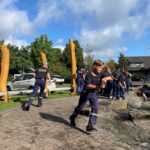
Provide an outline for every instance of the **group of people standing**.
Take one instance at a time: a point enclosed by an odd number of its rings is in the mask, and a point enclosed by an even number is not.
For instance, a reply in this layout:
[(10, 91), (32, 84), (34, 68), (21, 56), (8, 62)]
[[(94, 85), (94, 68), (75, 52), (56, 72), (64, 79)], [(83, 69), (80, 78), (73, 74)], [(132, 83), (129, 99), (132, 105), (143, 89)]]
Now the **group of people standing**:
[[(125, 97), (125, 93), (129, 93), (129, 91), (131, 84), (131, 74), (126, 71), (121, 72), (119, 68), (117, 68), (115, 72), (112, 72), (109, 66), (104, 66), (101, 72), (102, 76), (101, 77), (101, 86), (99, 88), (99, 94), (103, 96), (108, 99), (112, 98), (113, 99), (118, 99), (118, 101), (121, 97), (124, 101)], [(82, 91), (84, 86), (86, 74), (89, 73), (83, 69), (82, 69), (77, 72), (76, 83), (77, 81), (77, 93), (79, 96)]]
[[(107, 66), (105, 67), (104, 68), (102, 72), (102, 83), (101, 94), (107, 98), (110, 99), (110, 98), (114, 99), (118, 99), (118, 101), (121, 97), (124, 101), (125, 97), (125, 94), (126, 92), (129, 93), (129, 91), (131, 84), (131, 75), (126, 71), (121, 72), (119, 67), (116, 71), (112, 73), (109, 67)], [(103, 77), (107, 77), (107, 81), (103, 80)]]
[(95, 131), (97, 130), (94, 126), (96, 123), (97, 118), (98, 114), (98, 109), (99, 105), (98, 100), (99, 89), (101, 88), (101, 91), (104, 96), (107, 96), (107, 98), (110, 98), (111, 93), (112, 94), (112, 98), (120, 99), (120, 97), (123, 99), (125, 99), (125, 89), (128, 93), (129, 90), (131, 78), (127, 72), (121, 72), (119, 68), (113, 73), (111, 73), (111, 71), (109, 67), (104, 66), (104, 63), (100, 60), (96, 60), (98, 61), (94, 61), (93, 65), (92, 70), (88, 72), (85, 74), (82, 73), (84, 72), (79, 72), (79, 74), (77, 76), (77, 91), (80, 96), (78, 104), (75, 108), (73, 112), (70, 116), (69, 118), (71, 126), (76, 127), (76, 119), (79, 114), (86, 104), (87, 101), (89, 101), (91, 109), (91, 114), (90, 112), (88, 124), (86, 127), (86, 131), (89, 132)]

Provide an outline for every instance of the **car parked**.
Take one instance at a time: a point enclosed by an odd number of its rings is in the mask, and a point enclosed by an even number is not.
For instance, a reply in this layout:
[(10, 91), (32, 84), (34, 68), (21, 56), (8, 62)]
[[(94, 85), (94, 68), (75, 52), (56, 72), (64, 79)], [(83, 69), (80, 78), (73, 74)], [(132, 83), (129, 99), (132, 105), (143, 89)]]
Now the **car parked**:
[[(25, 90), (32, 90), (34, 86), (35, 80), (35, 74), (33, 73), (26, 73), (24, 74), (23, 74), (17, 77), (12, 81), (8, 82), (7, 86), (7, 90), (10, 91), (15, 91), (20, 90), (18, 91)], [(48, 87), (49, 91), (50, 91), (54, 92), (56, 87), (56, 83), (52, 80), (48, 82)]]
[(51, 79), (52, 77), (52, 81), (53, 79), (56, 83), (63, 84), (65, 80), (61, 75), (52, 75)]

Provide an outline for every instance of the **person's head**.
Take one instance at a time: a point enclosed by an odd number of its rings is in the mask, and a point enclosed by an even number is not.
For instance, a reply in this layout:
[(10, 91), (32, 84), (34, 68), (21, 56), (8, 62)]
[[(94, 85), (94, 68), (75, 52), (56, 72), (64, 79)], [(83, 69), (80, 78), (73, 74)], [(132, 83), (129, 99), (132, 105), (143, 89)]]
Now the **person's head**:
[(93, 62), (93, 72), (98, 73), (100, 73), (102, 70), (104, 66), (104, 64), (101, 60), (97, 60)]
[(48, 68), (48, 66), (47, 62), (43, 62), (42, 65), (44, 68)]
[(128, 76), (128, 72), (126, 70), (125, 72), (124, 70), (123, 75), (127, 77)]

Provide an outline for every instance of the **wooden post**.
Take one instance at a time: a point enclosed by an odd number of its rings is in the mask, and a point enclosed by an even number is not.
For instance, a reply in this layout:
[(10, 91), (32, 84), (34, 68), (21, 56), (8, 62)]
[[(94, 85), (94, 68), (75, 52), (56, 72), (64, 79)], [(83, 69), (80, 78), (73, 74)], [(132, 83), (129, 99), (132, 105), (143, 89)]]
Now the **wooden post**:
[[(44, 52), (40, 52), (41, 60), (42, 60), (42, 64), (44, 64), (44, 63), (48, 64), (47, 61), (46, 56)], [(48, 96), (49, 92), (48, 91), (48, 81), (46, 79), (46, 83), (45, 90), (46, 91), (45, 95)]]
[(76, 91), (76, 68), (77, 70), (76, 63), (75, 49), (75, 45), (72, 39), (69, 40), (70, 47), (71, 61), (72, 66), (71, 73), (71, 82), (72, 86), (71, 95), (75, 95)]
[(9, 68), (9, 50), (6, 45), (0, 45), (0, 49), (2, 54), (1, 62), (1, 66), (0, 81), (0, 92), (5, 93), (7, 94), (1, 98), (4, 99), (5, 102), (9, 101), (8, 100), (7, 87), (7, 83)]

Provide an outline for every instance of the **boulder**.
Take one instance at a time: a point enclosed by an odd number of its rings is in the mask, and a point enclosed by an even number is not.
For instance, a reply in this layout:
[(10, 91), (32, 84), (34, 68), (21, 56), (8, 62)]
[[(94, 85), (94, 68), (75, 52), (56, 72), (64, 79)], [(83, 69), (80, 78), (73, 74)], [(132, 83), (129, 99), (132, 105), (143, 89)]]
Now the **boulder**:
[(129, 114), (132, 118), (133, 119), (150, 119), (150, 111), (146, 111), (141, 109), (131, 109), (130, 111), (129, 109)]

